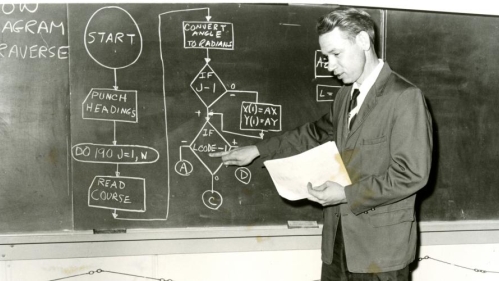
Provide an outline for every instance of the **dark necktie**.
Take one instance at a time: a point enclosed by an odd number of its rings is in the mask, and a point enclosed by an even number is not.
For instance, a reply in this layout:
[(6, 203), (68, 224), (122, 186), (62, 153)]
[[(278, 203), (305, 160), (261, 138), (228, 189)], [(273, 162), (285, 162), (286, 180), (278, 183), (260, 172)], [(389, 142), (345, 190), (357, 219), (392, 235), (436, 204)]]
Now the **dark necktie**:
[[(352, 97), (349, 106), (349, 117), (351, 113), (351, 112), (357, 105), (357, 97), (358, 97), (360, 93), (359, 89), (354, 89), (353, 94), (352, 92)], [(351, 119), (350, 121), (349, 128), (350, 130), (352, 127), (354, 122), (357, 115), (356, 113)]]

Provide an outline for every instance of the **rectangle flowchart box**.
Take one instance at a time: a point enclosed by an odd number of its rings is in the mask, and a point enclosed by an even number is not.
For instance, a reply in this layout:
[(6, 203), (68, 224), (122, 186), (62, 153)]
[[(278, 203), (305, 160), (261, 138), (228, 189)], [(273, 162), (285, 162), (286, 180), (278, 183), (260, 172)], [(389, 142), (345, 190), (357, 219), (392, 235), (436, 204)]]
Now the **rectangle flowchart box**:
[(141, 178), (128, 177), (102, 176), (95, 176), (88, 190), (88, 203), (89, 207), (101, 208), (105, 209), (126, 211), (133, 212), (145, 212), (146, 208), (146, 192), (145, 179)]
[(281, 131), (281, 105), (277, 105), (261, 103), (247, 102), (243, 102), (241, 106), (241, 111), (240, 130), (253, 130), (257, 131), (261, 130), (266, 131)]
[(321, 51), (316, 49), (314, 59), (314, 74), (315, 78), (328, 77), (333, 77), (332, 73), (328, 71), (328, 64), (329, 64), (327, 56), (323, 55)]
[(225, 22), (214, 22), (208, 21), (204, 22), (198, 21), (184, 21), (183, 24), (184, 44), (184, 48), (188, 49), (192, 48), (203, 49), (211, 49), (234, 50), (234, 39), (233, 24)]
[(331, 102), (335, 100), (337, 93), (341, 87), (342, 86), (337, 86), (325, 85), (317, 84), (316, 89), (317, 98), (317, 102)]
[(121, 90), (98, 88), (92, 88), (85, 99), (82, 104), (82, 119), (88, 119), (109, 121), (138, 123), (137, 100), (137, 90)]

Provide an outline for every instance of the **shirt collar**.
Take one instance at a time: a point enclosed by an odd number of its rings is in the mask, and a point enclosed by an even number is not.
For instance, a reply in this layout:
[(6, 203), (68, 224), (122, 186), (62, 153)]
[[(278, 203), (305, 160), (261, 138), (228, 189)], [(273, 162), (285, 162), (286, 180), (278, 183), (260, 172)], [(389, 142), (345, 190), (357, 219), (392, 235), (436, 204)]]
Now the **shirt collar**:
[(384, 64), (383, 60), (379, 59), (378, 58), (379, 63), (377, 65), (374, 69), (364, 81), (361, 86), (356, 82), (354, 82), (353, 87), (354, 89), (358, 89), (362, 93), (367, 93), (371, 88), (374, 84), (380, 73), (382, 69)]

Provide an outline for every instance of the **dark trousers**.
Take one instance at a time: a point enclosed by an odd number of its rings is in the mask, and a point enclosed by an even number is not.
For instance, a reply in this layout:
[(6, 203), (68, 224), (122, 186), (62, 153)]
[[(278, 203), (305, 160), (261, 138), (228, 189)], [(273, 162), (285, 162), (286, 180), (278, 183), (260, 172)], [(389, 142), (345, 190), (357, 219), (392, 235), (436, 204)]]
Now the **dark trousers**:
[(334, 245), (333, 256), (333, 261), (331, 265), (324, 263), (322, 264), (321, 281), (410, 281), (409, 265), (400, 270), (378, 273), (352, 273), (348, 271), (347, 266), (344, 241), (341, 226), (341, 220), (339, 221)]

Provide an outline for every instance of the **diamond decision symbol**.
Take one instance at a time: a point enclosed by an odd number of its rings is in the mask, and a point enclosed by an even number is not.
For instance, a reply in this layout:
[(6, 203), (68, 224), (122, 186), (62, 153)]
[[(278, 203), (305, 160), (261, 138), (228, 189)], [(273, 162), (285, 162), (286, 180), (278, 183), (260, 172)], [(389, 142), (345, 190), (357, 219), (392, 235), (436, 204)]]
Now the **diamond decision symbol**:
[(211, 107), (215, 101), (219, 99), (227, 90), (224, 85), (220, 79), (213, 70), (209, 64), (206, 64), (191, 83), (190, 85), (192, 89), (201, 100), (207, 108)]
[(190, 147), (194, 153), (203, 164), (210, 172), (213, 176), (218, 171), (223, 164), (219, 158), (210, 157), (208, 154), (212, 152), (216, 152), (225, 151), (229, 150), (230, 145), (215, 128), (210, 122), (206, 122), (205, 124), (191, 144)]

